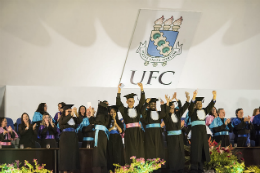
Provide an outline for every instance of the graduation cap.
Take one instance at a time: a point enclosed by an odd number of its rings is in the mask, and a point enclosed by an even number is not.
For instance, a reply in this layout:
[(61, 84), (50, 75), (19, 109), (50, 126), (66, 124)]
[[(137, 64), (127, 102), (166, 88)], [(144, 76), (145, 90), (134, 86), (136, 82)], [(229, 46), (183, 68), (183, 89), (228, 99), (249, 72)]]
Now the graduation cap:
[(63, 109), (64, 111), (68, 109), (71, 109), (74, 104), (65, 104), (63, 107)]
[(105, 101), (102, 102), (101, 100), (98, 105), (98, 107), (101, 106), (107, 108), (108, 106)]
[(151, 98), (151, 99), (149, 103), (155, 102), (155, 103), (159, 100), (156, 98)]
[(123, 96), (127, 98), (125, 99), (133, 98), (135, 98), (133, 97), (137, 95), (133, 93)]
[(204, 100), (204, 97), (196, 97), (195, 100), (195, 104), (197, 101), (201, 101), (203, 104)]
[(108, 107), (109, 109), (110, 112), (112, 108), (113, 110), (114, 108), (115, 112), (118, 112), (118, 109), (116, 105), (113, 105)]
[(170, 103), (169, 101), (169, 106), (171, 106), (177, 101), (171, 101)]
[(100, 101), (98, 105), (97, 114), (97, 115), (102, 114), (103, 115), (107, 115), (108, 113), (108, 111), (107, 106), (108, 108), (107, 104), (101, 101)]

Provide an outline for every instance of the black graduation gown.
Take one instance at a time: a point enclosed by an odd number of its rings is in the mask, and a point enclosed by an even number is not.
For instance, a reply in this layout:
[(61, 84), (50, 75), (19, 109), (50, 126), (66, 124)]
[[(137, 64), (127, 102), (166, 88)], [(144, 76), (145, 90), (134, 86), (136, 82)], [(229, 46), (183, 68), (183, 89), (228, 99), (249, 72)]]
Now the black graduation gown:
[(25, 149), (26, 148), (35, 148), (35, 141), (37, 133), (37, 129), (33, 130), (33, 126), (32, 124), (30, 125), (28, 130), (24, 129), (27, 127), (25, 126), (21, 124), (20, 124), (18, 128), (18, 132), (20, 135), (19, 148), (22, 143)]
[(56, 128), (55, 124), (53, 128), (50, 124), (47, 128), (47, 125), (44, 129), (40, 130), (40, 134), (39, 134), (41, 138), (41, 146), (42, 148), (46, 148), (46, 145), (49, 144), (50, 146), (50, 148), (57, 148), (57, 143), (55, 138), (53, 139), (45, 139), (47, 134), (56, 136), (58, 134), (57, 127)]
[(214, 132), (215, 133), (219, 132), (226, 131), (232, 132), (233, 130), (233, 128), (230, 122), (228, 125), (227, 125), (229, 129), (228, 131), (226, 128), (226, 126), (224, 122), (224, 118), (221, 119), (221, 120), (223, 124), (222, 126), (215, 127), (211, 129), (213, 133), (214, 138), (213, 136), (213, 138), (218, 144), (221, 140), (222, 141), (221, 145), (222, 147), (226, 147), (230, 145), (230, 140), (229, 135), (222, 135), (214, 136)]
[[(114, 162), (116, 164), (122, 165), (121, 166), (125, 165), (124, 152), (124, 148), (121, 135), (119, 134), (110, 134), (108, 144), (108, 169), (113, 171), (115, 167), (113, 166)], [(118, 125), (122, 130), (122, 134), (124, 129), (123, 123), (119, 120), (118, 121), (118, 117), (116, 117), (116, 121)], [(111, 118), (110, 123), (110, 127), (114, 126), (113, 125), (113, 121)]]
[[(63, 131), (60, 136), (59, 149), (60, 147), (60, 156), (59, 154), (60, 159), (59, 170), (62, 171), (71, 171), (78, 170), (80, 169), (79, 154), (78, 137), (75, 131), (71, 132), (67, 132)], [(73, 118), (75, 122), (75, 124), (78, 124), (80, 121), (80, 117), (76, 118), (69, 115), (67, 116), (62, 116), (59, 121), (59, 125), (61, 130), (63, 130), (67, 128), (76, 128), (76, 125), (69, 125), (68, 122), (71, 118)]]
[[(101, 167), (101, 172), (106, 172), (107, 168), (107, 151), (108, 139), (106, 134), (103, 130), (99, 130), (98, 134), (98, 138), (97, 147), (94, 147), (93, 152), (93, 172), (99, 172)], [(101, 125), (106, 126), (104, 127), (108, 128), (110, 120), (110, 119), (109, 115), (99, 114), (97, 114), (96, 117), (90, 117), (89, 120), (90, 124)], [(94, 132), (97, 133), (97, 131)]]
[[(183, 134), (179, 135), (167, 135), (168, 157), (167, 161), (169, 162), (169, 166), (171, 171), (175, 171), (182, 170), (184, 169), (185, 159), (184, 149)], [(175, 111), (173, 115), (168, 111), (170, 111), (170, 107), (167, 106), (166, 116), (164, 119), (165, 124), (166, 126), (166, 130), (168, 131), (179, 130), (183, 129), (181, 127), (181, 118), (184, 113), (191, 103), (187, 102), (182, 106), (180, 99), (178, 102), (179, 111)], [(173, 122), (172, 117), (175, 116), (177, 121)]]
[[(141, 128), (139, 127), (133, 127), (131, 128), (126, 128), (125, 133), (124, 139), (125, 141), (126, 164), (130, 164), (132, 160), (129, 158), (136, 155), (136, 158), (144, 158), (145, 156), (144, 147), (143, 132)], [(123, 117), (125, 124), (132, 123), (139, 123), (140, 119), (141, 111), (142, 107), (145, 102), (145, 94), (143, 91), (141, 94), (141, 98), (138, 105), (134, 108), (137, 112), (137, 116), (133, 118), (129, 117), (128, 112), (128, 107), (126, 108), (121, 101), (120, 95), (122, 94), (118, 92), (116, 100), (116, 105), (118, 108)]]
[[(199, 163), (203, 164), (203, 161), (205, 161), (209, 162), (210, 160), (209, 147), (208, 142), (208, 138), (207, 134), (206, 125), (197, 125), (191, 127), (192, 134), (191, 137), (191, 162), (192, 166), (194, 165), (198, 165)], [(195, 102), (192, 101), (189, 107), (189, 115), (191, 119), (191, 123), (195, 121), (201, 121), (205, 122), (205, 118), (200, 120), (197, 115), (197, 109), (194, 108), (194, 106)], [(201, 108), (205, 111), (205, 115), (207, 115), (214, 106), (215, 104), (216, 103), (212, 100), (206, 108)]]
[[(89, 124), (89, 125), (82, 128), (82, 134), (83, 138), (86, 137), (90, 137), (94, 138), (95, 136), (95, 131), (92, 130), (95, 128), (95, 125)], [(83, 140), (81, 148), (86, 148), (89, 143), (90, 147), (90, 148), (94, 148), (94, 141), (85, 141)]]
[[(144, 142), (145, 154), (145, 158), (148, 159), (158, 158), (165, 159), (164, 148), (162, 131), (161, 127), (154, 127), (152, 128), (145, 128)], [(158, 120), (153, 120), (151, 116), (151, 109), (146, 110), (148, 103), (145, 103), (142, 109), (142, 116), (141, 121), (144, 127), (147, 125), (156, 123), (161, 124), (161, 119), (165, 117), (165, 105), (162, 105), (161, 107), (161, 111), (157, 111), (158, 115)]]

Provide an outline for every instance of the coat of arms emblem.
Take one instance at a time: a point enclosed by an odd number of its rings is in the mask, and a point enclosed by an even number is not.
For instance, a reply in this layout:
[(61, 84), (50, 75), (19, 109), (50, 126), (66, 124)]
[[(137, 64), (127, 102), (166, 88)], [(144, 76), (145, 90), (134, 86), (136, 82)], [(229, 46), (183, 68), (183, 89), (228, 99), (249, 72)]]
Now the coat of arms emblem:
[(144, 43), (140, 43), (140, 45), (136, 52), (139, 53), (141, 58), (145, 61), (144, 65), (146, 66), (150, 64), (151, 62), (155, 68), (160, 62), (163, 66), (167, 65), (167, 61), (168, 61), (172, 60), (175, 56), (180, 55), (182, 52), (182, 43), (180, 46), (179, 42), (176, 43), (177, 38), (179, 33), (180, 25), (182, 24), (183, 18), (181, 17), (178, 19), (174, 21), (173, 15), (172, 17), (164, 21), (164, 16), (162, 16), (162, 17), (154, 21), (154, 30), (151, 31), (148, 47), (146, 45), (146, 40)]

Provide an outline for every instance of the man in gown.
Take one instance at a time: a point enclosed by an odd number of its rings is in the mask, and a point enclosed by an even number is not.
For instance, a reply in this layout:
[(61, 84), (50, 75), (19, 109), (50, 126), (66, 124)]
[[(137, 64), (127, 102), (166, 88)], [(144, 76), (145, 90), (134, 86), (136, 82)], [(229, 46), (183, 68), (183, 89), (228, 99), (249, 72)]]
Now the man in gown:
[[(202, 97), (196, 97), (197, 95), (197, 91), (198, 90), (194, 91), (193, 96), (191, 103), (189, 107), (189, 115), (191, 119), (191, 129), (192, 133), (191, 138), (191, 157), (190, 155), (191, 161), (191, 172), (203, 172), (203, 165), (204, 161), (205, 161), (209, 162), (210, 160), (209, 150), (207, 132), (205, 122), (206, 115), (208, 114), (215, 104), (216, 100), (216, 91), (213, 91), (213, 99), (206, 108), (202, 108), (202, 102), (204, 98)], [(194, 108), (194, 104), (196, 104), (196, 108)]]
[(140, 86), (141, 92), (141, 98), (138, 105), (134, 108), (134, 102), (135, 104), (134, 96), (137, 94), (132, 93), (124, 96), (127, 100), (126, 102), (128, 106), (124, 107), (123, 103), (121, 101), (121, 83), (120, 85), (119, 83), (118, 90), (116, 101), (116, 105), (118, 108), (123, 117), (126, 127), (124, 139), (125, 143), (126, 160), (126, 164), (130, 164), (132, 162), (131, 161), (130, 157), (135, 156), (137, 157), (135, 158), (144, 158), (145, 154), (144, 150), (143, 133), (139, 123), (140, 120), (141, 110), (145, 102), (145, 94), (144, 92), (142, 83), (138, 83), (139, 88)]

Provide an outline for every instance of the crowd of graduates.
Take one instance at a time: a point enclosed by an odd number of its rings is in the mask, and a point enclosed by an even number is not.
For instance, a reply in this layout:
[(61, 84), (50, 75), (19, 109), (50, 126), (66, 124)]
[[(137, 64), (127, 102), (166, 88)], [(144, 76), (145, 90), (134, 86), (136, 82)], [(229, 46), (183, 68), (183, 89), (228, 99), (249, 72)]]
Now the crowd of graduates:
[[(185, 162), (184, 153), (184, 145), (191, 145), (191, 172), (203, 172), (203, 163), (210, 160), (208, 142), (209, 136), (218, 142), (222, 142), (223, 147), (230, 145), (229, 133), (231, 132), (235, 134), (234, 145), (240, 147), (244, 147), (248, 146), (248, 139), (254, 140), (256, 147), (260, 145), (259, 129), (260, 119), (259, 109), (255, 109), (252, 117), (248, 116), (244, 118), (244, 113), (242, 107), (235, 111), (236, 117), (232, 119), (225, 118), (225, 110), (222, 108), (216, 109), (214, 106), (216, 102), (216, 91), (212, 92), (213, 96), (212, 100), (205, 108), (202, 106), (204, 97), (197, 97), (198, 90), (194, 91), (191, 99), (189, 93), (185, 92), (186, 99), (184, 105), (177, 97), (177, 93), (174, 93), (172, 97), (165, 95), (165, 100), (154, 98), (145, 98), (145, 94), (142, 83), (137, 83), (141, 90), (141, 97), (138, 104), (134, 107), (136, 94), (133, 93), (125, 95), (127, 107), (121, 102), (121, 83), (118, 87), (118, 91), (116, 99), (116, 105), (111, 105), (106, 101), (99, 101), (97, 112), (91, 107), (80, 106), (77, 110), (72, 104), (66, 104), (62, 102), (57, 105), (59, 110), (53, 118), (47, 111), (47, 103), (41, 103), (32, 118), (32, 123), (27, 113), (23, 113), (21, 117), (21, 123), (16, 130), (7, 125), (7, 118), (0, 118), (0, 143), (2, 148), (14, 148), (13, 141), (19, 138), (19, 148), (34, 148), (37, 144), (43, 148), (60, 148), (59, 162), (59, 169), (66, 172), (80, 169), (79, 160), (79, 150), (78, 141), (82, 142), (81, 148), (93, 148), (93, 172), (106, 172), (114, 169), (113, 162), (120, 165), (131, 164), (130, 157), (134, 156), (147, 159), (159, 158), (167, 160), (171, 172), (184, 172), (184, 166)], [(168, 156), (166, 159), (164, 141), (167, 141), (167, 148)], [(160, 102), (161, 109), (157, 112), (156, 101)], [(182, 115), (188, 110), (185, 120), (182, 120)], [(154, 172), (161, 172), (160, 169)]]

